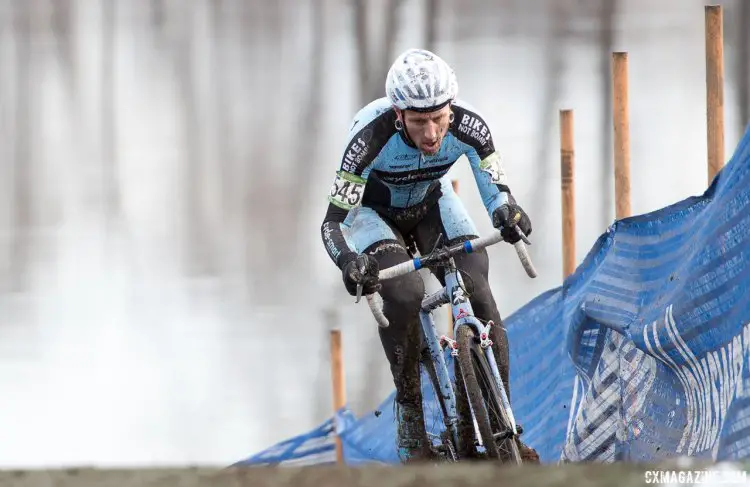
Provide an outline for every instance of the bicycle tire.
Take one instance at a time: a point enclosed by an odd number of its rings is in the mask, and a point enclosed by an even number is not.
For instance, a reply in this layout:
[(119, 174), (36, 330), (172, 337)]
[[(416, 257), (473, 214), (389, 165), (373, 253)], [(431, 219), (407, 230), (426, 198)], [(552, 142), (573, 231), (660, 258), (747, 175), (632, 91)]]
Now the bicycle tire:
[(506, 463), (521, 465), (521, 457), (516, 440), (512, 437), (499, 442), (495, 441), (495, 434), (503, 433), (510, 430), (510, 421), (500, 399), (498, 386), (493, 377), (487, 360), (472, 327), (468, 325), (463, 325), (458, 328), (456, 335), (459, 352), (457, 362), (459, 366), (468, 400), (472, 408), (482, 442), (489, 458)]
[[(490, 421), (494, 432), (510, 432), (512, 431), (510, 418), (502, 404), (499, 388), (494, 378), (487, 360), (478, 343), (472, 351), (473, 357), (477, 363), (477, 371), (481, 374), (480, 384), (488, 384), (480, 387), (486, 395), (484, 400), (488, 402), (493, 406), (491, 408), (494, 414), (490, 414)], [(522, 465), (522, 458), (520, 452), (519, 446), (515, 438), (511, 437), (501, 441), (499, 446), (506, 462), (518, 465)]]

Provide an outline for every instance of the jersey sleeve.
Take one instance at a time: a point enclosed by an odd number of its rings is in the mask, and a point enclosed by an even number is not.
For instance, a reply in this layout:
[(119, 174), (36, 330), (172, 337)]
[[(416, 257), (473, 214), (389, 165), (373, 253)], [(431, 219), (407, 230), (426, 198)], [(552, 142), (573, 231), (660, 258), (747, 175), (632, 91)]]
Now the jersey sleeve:
[(361, 204), (364, 194), (368, 176), (378, 155), (395, 131), (395, 112), (381, 108), (373, 110), (366, 107), (355, 116), (338, 170), (337, 170), (328, 194), (328, 208), (321, 227), (321, 234), (326, 251), (334, 263), (340, 268), (356, 255), (356, 250), (349, 246), (343, 234), (342, 225), (350, 211)]
[(454, 105), (453, 110), (455, 115), (452, 132), (460, 141), (466, 145), (466, 155), (469, 161), (483, 203), (490, 218), (495, 209), (504, 204), (509, 202), (510, 192), (502, 159), (496, 150), (490, 129), (483, 118), (475, 110), (462, 105)]

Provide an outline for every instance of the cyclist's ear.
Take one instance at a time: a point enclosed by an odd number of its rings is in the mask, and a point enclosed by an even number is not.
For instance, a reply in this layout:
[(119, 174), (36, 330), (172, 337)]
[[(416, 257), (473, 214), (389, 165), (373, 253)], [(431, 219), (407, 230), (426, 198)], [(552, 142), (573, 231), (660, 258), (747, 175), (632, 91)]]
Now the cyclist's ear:
[(400, 130), (402, 129), (404, 125), (403, 116), (403, 111), (394, 105), (393, 104), (393, 109), (396, 115), (396, 119), (395, 124), (397, 129)]

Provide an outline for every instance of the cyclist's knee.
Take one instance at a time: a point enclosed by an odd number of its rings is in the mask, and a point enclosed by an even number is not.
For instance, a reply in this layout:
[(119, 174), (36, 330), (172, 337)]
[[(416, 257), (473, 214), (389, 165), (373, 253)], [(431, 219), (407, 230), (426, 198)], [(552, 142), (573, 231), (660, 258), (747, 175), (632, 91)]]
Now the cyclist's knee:
[(461, 261), (457, 261), (457, 268), (461, 270), (468, 289), (472, 297), (481, 302), (480, 306), (485, 305), (492, 306), (494, 303), (488, 278), (488, 256), (483, 250), (479, 252), (466, 255)]
[(488, 280), (488, 272), (489, 260), (486, 253), (483, 249), (482, 251), (465, 255), (457, 265), (464, 275), (464, 281), (469, 292), (474, 312), (477, 317), (483, 320), (491, 320), (499, 326), (502, 326), (501, 317)]
[(463, 271), (470, 273), (472, 279), (476, 281), (482, 279), (486, 282), (489, 271), (489, 257), (485, 249), (481, 249), (481, 250), (465, 254), (460, 254), (455, 257), (456, 266)]
[[(382, 287), (380, 292), (384, 303), (384, 313), (394, 315), (406, 313), (411, 316), (417, 314), (424, 296), (424, 284), (419, 274), (414, 272), (397, 278), (381, 281)], [(404, 247), (400, 244), (388, 242), (382, 242), (367, 251), (378, 260), (380, 269), (384, 269), (407, 261), (411, 259)]]
[(404, 276), (383, 282), (381, 292), (384, 303), (384, 312), (389, 313), (406, 313), (411, 316), (418, 314), (425, 291), (424, 284), (418, 273), (411, 273)]

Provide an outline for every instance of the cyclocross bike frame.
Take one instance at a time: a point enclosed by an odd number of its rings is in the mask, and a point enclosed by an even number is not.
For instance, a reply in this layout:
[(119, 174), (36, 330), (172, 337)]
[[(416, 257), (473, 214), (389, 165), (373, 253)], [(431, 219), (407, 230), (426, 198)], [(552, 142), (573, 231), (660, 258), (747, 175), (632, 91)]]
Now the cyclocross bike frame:
[[(490, 235), (470, 240), (448, 247), (440, 246), (443, 237), (441, 233), (432, 251), (426, 256), (416, 258), (379, 271), (378, 276), (380, 280), (392, 279), (429, 266), (445, 266), (445, 287), (423, 298), (419, 314), (423, 335), (437, 378), (437, 384), (432, 384), (436, 389), (435, 394), (440, 404), (446, 429), (454, 445), (458, 445), (458, 417), (455, 390), (450, 378), (444, 355), (445, 346), (450, 348), (452, 357), (457, 357), (460, 352), (456, 341), (444, 335), (438, 337), (432, 313), (438, 307), (450, 303), (452, 309), (454, 337), (458, 337), (458, 329), (463, 326), (471, 327), (480, 344), (500, 393), (501, 406), (506, 412), (514, 436), (519, 434), (501, 376), (492, 350), (489, 329), (494, 323), (490, 321), (486, 325), (480, 322), (474, 315), (470, 301), (464, 293), (464, 284), (460, 273), (455, 266), (454, 256), (460, 253), (470, 253), (479, 251), (491, 245), (501, 242), (503, 238), (500, 231), (495, 231)], [(517, 225), (515, 229), (522, 238), (514, 246), (528, 276), (534, 278), (537, 274), (524, 243), (530, 243)], [(378, 293), (367, 295), (369, 306), (379, 326), (386, 327), (390, 324), (382, 311), (382, 302)], [(357, 294), (357, 303), (361, 296), (361, 284)], [(475, 418), (474, 411), (470, 407), (473, 420)], [(482, 445), (488, 440), (483, 437)]]

